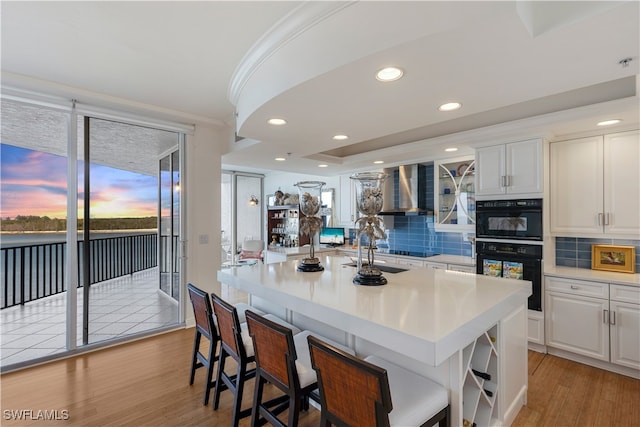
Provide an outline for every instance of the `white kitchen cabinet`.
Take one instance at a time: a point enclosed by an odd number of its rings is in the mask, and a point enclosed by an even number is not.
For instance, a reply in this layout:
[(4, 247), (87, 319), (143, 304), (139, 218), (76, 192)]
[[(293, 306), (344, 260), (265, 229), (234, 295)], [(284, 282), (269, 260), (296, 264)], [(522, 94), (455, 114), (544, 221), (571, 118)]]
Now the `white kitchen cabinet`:
[(611, 362), (620, 365), (636, 369), (640, 369), (640, 288), (635, 287), (610, 284), (610, 334)]
[[(597, 298), (589, 296), (591, 292), (582, 292), (583, 283), (576, 281), (567, 281), (555, 278), (548, 278), (546, 283), (547, 287), (546, 298), (546, 337), (547, 345), (600, 360), (609, 361), (609, 328), (607, 316), (609, 305), (608, 298)], [(608, 286), (602, 283), (603, 290)], [(569, 287), (559, 286), (567, 283)]]
[(434, 202), (435, 212), (435, 230), (443, 231), (475, 230), (475, 162), (473, 157), (464, 157), (434, 163), (435, 198)]
[(357, 218), (357, 208), (355, 203), (356, 199), (355, 194), (355, 189), (352, 178), (351, 180), (349, 175), (341, 175), (339, 178), (339, 204), (338, 209), (339, 215), (338, 219), (340, 226), (343, 226), (347, 228), (353, 228), (355, 221)]
[(610, 236), (636, 238), (640, 233), (640, 143), (640, 131), (622, 133), (550, 143), (550, 230), (553, 235), (578, 236)]
[(541, 138), (478, 148), (476, 150), (476, 196), (518, 196), (522, 195), (527, 197), (542, 196), (543, 190), (543, 152)]
[(553, 277), (546, 277), (546, 345), (595, 359), (635, 369), (640, 369), (640, 288), (614, 284)]

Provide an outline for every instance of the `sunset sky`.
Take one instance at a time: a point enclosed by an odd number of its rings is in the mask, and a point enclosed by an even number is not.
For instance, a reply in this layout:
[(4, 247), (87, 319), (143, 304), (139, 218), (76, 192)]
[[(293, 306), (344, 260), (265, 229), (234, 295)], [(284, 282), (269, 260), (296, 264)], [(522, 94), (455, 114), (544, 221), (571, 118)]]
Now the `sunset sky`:
[[(66, 218), (67, 158), (30, 150), (4, 144), (0, 144), (0, 217), (4, 219), (22, 215), (48, 216), (52, 218)], [(91, 217), (97, 218), (120, 217), (144, 217), (157, 215), (157, 181), (154, 177), (92, 164), (91, 173)], [(83, 184), (80, 178), (79, 187)], [(82, 173), (82, 165), (78, 170)]]

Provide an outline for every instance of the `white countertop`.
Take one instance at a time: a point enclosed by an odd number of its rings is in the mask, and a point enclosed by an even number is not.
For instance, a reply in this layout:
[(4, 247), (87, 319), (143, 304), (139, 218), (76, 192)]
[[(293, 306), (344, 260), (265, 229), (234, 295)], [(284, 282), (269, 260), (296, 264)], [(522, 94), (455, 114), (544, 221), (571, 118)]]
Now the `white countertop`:
[(575, 268), (558, 266), (553, 266), (549, 267), (545, 266), (544, 273), (546, 275), (558, 277), (588, 280), (635, 286), (640, 286), (640, 274), (612, 272), (579, 268)]
[(389, 283), (383, 286), (368, 286), (354, 285), (352, 281), (356, 273), (355, 267), (344, 266), (352, 260), (344, 256), (319, 256), (326, 271), (307, 273), (296, 271), (298, 261), (291, 261), (226, 269), (218, 272), (217, 280), (337, 328), (436, 366), (444, 361), (516, 308), (527, 303), (527, 298), (531, 293), (531, 283), (527, 281), (497, 278), (445, 270), (425, 269), (413, 269), (394, 274), (384, 273)]

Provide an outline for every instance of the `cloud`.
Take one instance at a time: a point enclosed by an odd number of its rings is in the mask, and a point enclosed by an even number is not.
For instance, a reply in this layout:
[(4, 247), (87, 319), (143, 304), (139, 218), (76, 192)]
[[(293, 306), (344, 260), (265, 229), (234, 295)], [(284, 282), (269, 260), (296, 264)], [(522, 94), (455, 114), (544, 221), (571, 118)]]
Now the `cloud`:
[[(62, 218), (66, 217), (67, 181), (67, 158), (7, 145), (0, 144), (1, 163), (0, 176), (0, 217), (5, 218), (20, 215), (35, 215)], [(99, 165), (91, 165), (90, 177), (91, 195), (91, 217), (124, 217), (155, 216), (157, 212), (157, 178)], [(81, 206), (84, 195), (82, 187), (82, 176), (78, 178), (79, 190), (79, 203)]]

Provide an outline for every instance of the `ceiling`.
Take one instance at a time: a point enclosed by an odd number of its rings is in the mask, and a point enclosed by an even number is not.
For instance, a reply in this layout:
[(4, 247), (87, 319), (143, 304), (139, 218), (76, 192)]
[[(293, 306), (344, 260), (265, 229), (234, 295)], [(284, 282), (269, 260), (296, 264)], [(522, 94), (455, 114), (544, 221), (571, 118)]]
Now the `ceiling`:
[[(5, 87), (37, 90), (112, 107), (145, 110), (157, 116), (187, 123), (207, 123), (240, 136), (223, 159), (224, 168), (265, 172), (271, 170), (327, 175), (374, 168), (373, 160), (384, 160), (386, 165), (441, 158), (446, 146), (457, 146), (462, 154), (476, 146), (507, 139), (543, 135), (551, 138), (597, 132), (595, 122), (607, 118), (624, 119), (614, 130), (634, 128), (640, 123), (637, 90), (640, 59), (639, 8), (638, 1), (498, 2), (404, 2), (392, 1), (334, 2), (221, 1), (179, 2), (2, 2), (2, 82)], [(383, 84), (374, 78), (375, 71), (392, 64), (405, 70), (403, 79)], [(462, 109), (442, 113), (437, 106), (448, 101), (462, 102)], [(268, 117), (286, 118), (288, 125), (276, 127), (266, 124)], [(336, 142), (331, 137), (341, 132), (350, 139)], [(282, 155), (284, 163), (273, 160)]]

